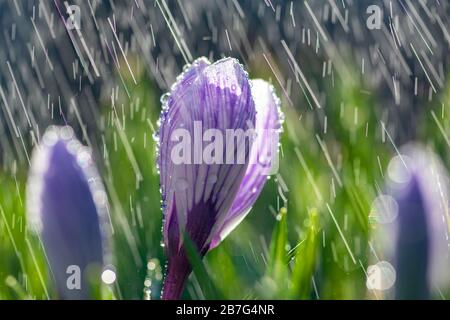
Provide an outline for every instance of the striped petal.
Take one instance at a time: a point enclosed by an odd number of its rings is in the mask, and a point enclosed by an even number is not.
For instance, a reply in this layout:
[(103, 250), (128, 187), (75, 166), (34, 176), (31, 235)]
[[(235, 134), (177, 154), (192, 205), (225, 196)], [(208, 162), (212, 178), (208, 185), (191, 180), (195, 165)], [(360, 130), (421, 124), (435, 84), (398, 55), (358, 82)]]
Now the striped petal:
[(252, 80), (252, 93), (255, 103), (256, 113), (256, 123), (255, 130), (257, 135), (251, 150), (250, 158), (250, 162), (233, 203), (231, 208), (211, 242), (210, 249), (215, 247), (244, 219), (259, 196), (267, 180), (269, 175), (276, 171), (278, 164), (278, 154), (279, 136), (282, 129), (283, 115), (280, 109), (280, 102), (274, 91), (274, 87), (262, 79)]
[(176, 83), (172, 86), (170, 94), (168, 93), (161, 97), (162, 109), (161, 116), (159, 120), (159, 128), (158, 137), (159, 141), (158, 148), (158, 165), (160, 176), (161, 192), (165, 222), (163, 226), (163, 231), (164, 243), (168, 245), (169, 226), (176, 224), (177, 228), (170, 228), (173, 230), (178, 228), (178, 224), (172, 218), (172, 214), (176, 213), (175, 206), (175, 201), (169, 201), (169, 199), (173, 200), (174, 196), (174, 188), (173, 173), (175, 169), (175, 164), (171, 159), (171, 152), (178, 142), (171, 138), (175, 130), (185, 127), (185, 121), (189, 122), (189, 107), (193, 104), (194, 94), (196, 94), (196, 81), (203, 71), (211, 63), (205, 58), (200, 58), (193, 62), (178, 78)]
[[(210, 141), (202, 141), (211, 129), (221, 134), (222, 138), (226, 137), (227, 130), (240, 130), (245, 131), (255, 125), (255, 108), (247, 75), (236, 59), (227, 58), (210, 65), (204, 59), (198, 60), (184, 73), (172, 90), (165, 109), (165, 114), (161, 120), (159, 161), (164, 210), (165, 214), (164, 235), (168, 252), (177, 253), (180, 247), (178, 232), (185, 229), (202, 251), (211, 240), (211, 231), (216, 228), (216, 223), (229, 211), (247, 167), (250, 150), (250, 142), (245, 146), (247, 162), (242, 163), (227, 163), (225, 156), (230, 155), (237, 158), (239, 144), (235, 144), (231, 153), (225, 142), (219, 144), (222, 156), (221, 161), (207, 163), (202, 154), (209, 144), (217, 142), (212, 136)], [(174, 160), (176, 148), (184, 139), (188, 139), (187, 162), (181, 162)], [(206, 224), (207, 228), (199, 228), (199, 222)], [(176, 224), (177, 228), (170, 228)]]

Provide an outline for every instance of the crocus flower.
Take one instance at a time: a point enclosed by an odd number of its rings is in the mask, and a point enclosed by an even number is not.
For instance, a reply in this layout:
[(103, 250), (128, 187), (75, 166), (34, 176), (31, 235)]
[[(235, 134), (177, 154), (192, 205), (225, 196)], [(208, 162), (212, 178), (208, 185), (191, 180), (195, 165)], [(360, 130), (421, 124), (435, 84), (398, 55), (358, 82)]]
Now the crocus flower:
[[(189, 236), (201, 256), (219, 244), (228, 233), (232, 231), (247, 214), (259, 195), (267, 179), (278, 151), (278, 142), (282, 119), (279, 107), (279, 101), (269, 84), (261, 80), (250, 81), (246, 72), (236, 59), (226, 58), (212, 64), (204, 58), (200, 58), (187, 68), (174, 84), (169, 95), (163, 95), (163, 109), (160, 121), (158, 160), (164, 216), (163, 234), (168, 263), (162, 299), (179, 299), (191, 269), (183, 245), (183, 235)], [(227, 137), (227, 133), (249, 131), (255, 132), (250, 139), (234, 143), (229, 140), (220, 141), (220, 137)], [(178, 147), (181, 140), (187, 140), (192, 143), (182, 151), (185, 162), (174, 161), (174, 151), (181, 151)], [(211, 154), (215, 161), (203, 158), (212, 145), (214, 150)], [(241, 162), (237, 160), (242, 153), (245, 160)], [(199, 136), (203, 140), (198, 143)]]
[(449, 201), (448, 177), (437, 156), (424, 148), (416, 145), (406, 145), (402, 150), (401, 154), (393, 158), (390, 163), (388, 169), (389, 180), (388, 185), (389, 195), (392, 203), (388, 205), (390, 218), (384, 227), (384, 258), (392, 264), (395, 275), (395, 282), (393, 288), (395, 299), (426, 299), (431, 297), (442, 288), (448, 285), (450, 278), (449, 274), (450, 266), (448, 227)]
[(104, 227), (104, 220), (107, 198), (95, 166), (89, 149), (81, 145), (74, 137), (72, 129), (67, 127), (50, 127), (43, 136), (33, 155), (27, 193), (27, 210), (32, 229), (40, 237), (48, 259), (51, 273), (54, 277), (56, 288), (60, 299), (86, 299), (91, 297), (90, 292), (92, 281), (100, 279), (99, 272), (103, 263), (106, 231)]

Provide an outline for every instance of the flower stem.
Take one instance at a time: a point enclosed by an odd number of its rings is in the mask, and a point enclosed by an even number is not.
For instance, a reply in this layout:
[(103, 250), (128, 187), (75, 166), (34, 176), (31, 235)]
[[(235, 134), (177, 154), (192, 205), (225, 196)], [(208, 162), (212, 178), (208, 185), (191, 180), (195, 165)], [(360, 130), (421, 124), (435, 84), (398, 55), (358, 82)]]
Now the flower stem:
[(163, 291), (161, 299), (164, 300), (179, 300), (182, 294), (187, 279), (191, 271), (191, 267), (190, 266), (187, 257), (183, 252), (179, 256), (175, 256), (170, 258), (168, 263), (166, 276), (164, 282)]

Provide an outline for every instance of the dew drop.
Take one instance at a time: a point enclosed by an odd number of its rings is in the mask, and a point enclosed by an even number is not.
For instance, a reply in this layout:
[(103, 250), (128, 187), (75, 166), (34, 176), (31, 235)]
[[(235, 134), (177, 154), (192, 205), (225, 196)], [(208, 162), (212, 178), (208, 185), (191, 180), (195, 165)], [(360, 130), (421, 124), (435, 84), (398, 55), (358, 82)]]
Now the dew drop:
[(49, 146), (53, 146), (56, 143), (58, 139), (58, 135), (56, 131), (57, 130), (51, 129), (53, 130), (48, 129), (44, 136), (42, 140), (45, 145), (51, 147)]
[(183, 67), (182, 71), (185, 72), (191, 67), (191, 64), (185, 64)]
[(91, 153), (86, 150), (84, 150), (77, 154), (77, 161), (78, 165), (82, 168), (84, 168), (88, 167), (91, 163)]
[(166, 105), (170, 97), (170, 93), (164, 93), (160, 98), (160, 100), (161, 104)]
[(69, 126), (65, 126), (60, 129), (60, 135), (62, 139), (67, 140), (71, 139), (75, 136), (74, 135), (73, 129)]
[(153, 140), (158, 143), (159, 141), (159, 131), (155, 131), (152, 135)]

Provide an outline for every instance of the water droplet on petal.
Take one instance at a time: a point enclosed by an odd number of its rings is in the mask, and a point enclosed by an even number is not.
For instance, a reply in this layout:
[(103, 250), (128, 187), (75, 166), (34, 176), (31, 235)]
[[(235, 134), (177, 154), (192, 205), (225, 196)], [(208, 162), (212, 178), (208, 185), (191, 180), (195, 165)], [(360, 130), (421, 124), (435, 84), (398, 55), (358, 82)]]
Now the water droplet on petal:
[(166, 105), (170, 97), (170, 93), (164, 93), (160, 98), (160, 100), (161, 104), (165, 105), (165, 103)]
[(82, 168), (87, 168), (91, 163), (91, 155), (89, 151), (87, 150), (82, 150), (84, 151), (79, 152), (77, 156), (77, 161), (78, 165)]
[(73, 129), (69, 126), (65, 126), (60, 128), (60, 137), (65, 140), (68, 140), (74, 138), (74, 133)]
[(189, 64), (185, 64), (183, 67), (182, 71), (184, 72), (188, 70), (191, 66), (191, 64), (187, 63)]
[(54, 145), (57, 142), (58, 138), (58, 134), (55, 129), (49, 129), (44, 135), (42, 139), (43, 144), (49, 147)]

